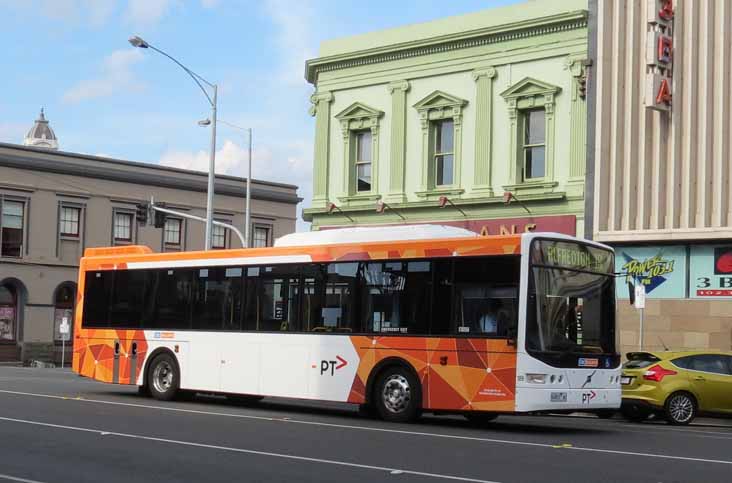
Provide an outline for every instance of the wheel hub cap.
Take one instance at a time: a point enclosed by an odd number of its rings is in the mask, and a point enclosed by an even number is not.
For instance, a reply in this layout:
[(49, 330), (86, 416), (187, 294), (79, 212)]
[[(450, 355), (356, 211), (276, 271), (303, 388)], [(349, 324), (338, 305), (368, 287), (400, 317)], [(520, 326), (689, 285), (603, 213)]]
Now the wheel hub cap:
[(384, 385), (384, 389), (382, 394), (382, 398), (385, 408), (392, 413), (401, 413), (407, 408), (411, 399), (411, 390), (408, 382), (406, 378), (400, 375), (391, 375), (386, 381)]

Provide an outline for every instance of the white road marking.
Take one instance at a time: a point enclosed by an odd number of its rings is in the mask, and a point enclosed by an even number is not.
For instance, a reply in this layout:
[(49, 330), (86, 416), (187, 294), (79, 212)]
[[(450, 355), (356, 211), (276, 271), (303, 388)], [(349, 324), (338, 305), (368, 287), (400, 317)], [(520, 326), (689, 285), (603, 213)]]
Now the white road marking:
[[(37, 421), (0, 417), (0, 420), (44, 427), (111, 436), (187, 446), (201, 448), (271, 457), (354, 468), (388, 472), (392, 474), (406, 474), (446, 480), (480, 483), (498, 483), (498, 482), (451, 475), (423, 472), (411, 470), (354, 463), (342, 461), (308, 457), (279, 453), (207, 444), (126, 433), (107, 431), (96, 429), (54, 424)], [(41, 483), (28, 480), (16, 480), (32, 483)]]
[[(330, 423), (269, 417), (186, 409), (100, 400), (68, 397), (44, 394), (39, 394), (4, 390), (0, 390), (0, 393), (83, 402), (98, 404), (105, 404), (185, 413), (246, 419), (307, 425), (364, 431), (398, 434), (470, 441), (510, 445), (528, 446), (555, 449), (556, 444), (550, 443), (539, 443), (455, 435), (394, 429)], [(559, 448), (564, 450), (584, 451), (602, 453), (686, 461), (702, 462), (732, 465), (732, 460), (718, 460), (669, 455), (584, 447), (573, 446)]]
[(0, 480), (7, 480), (16, 482), (27, 483), (44, 483), (39, 481), (35, 480), (21, 478), (3, 474), (0, 474)]

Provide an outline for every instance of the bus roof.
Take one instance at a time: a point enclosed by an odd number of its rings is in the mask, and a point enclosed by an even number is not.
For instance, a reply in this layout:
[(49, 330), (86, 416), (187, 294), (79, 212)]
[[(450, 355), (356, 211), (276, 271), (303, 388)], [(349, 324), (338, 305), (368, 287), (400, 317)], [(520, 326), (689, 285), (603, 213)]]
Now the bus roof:
[(521, 251), (521, 234), (481, 236), (471, 232), (455, 231), (453, 226), (448, 230), (429, 230), (433, 234), (441, 231), (437, 238), (414, 238), (403, 233), (400, 240), (393, 236), (380, 240), (374, 240), (375, 236), (362, 237), (360, 241), (353, 241), (357, 238), (354, 233), (346, 237), (347, 242), (305, 241), (306, 237), (294, 238), (293, 245), (260, 248), (181, 252), (153, 253), (148, 247), (138, 246), (87, 248), (81, 262), (81, 270), (94, 270), (221, 266), (283, 264), (288, 263), (325, 263), (339, 261), (386, 260), (433, 258), (464, 256), (518, 255)]
[(396, 241), (442, 239), (449, 238), (474, 238), (480, 236), (476, 233), (463, 228), (441, 225), (424, 224), (424, 225), (383, 226), (363, 227), (353, 227), (306, 232), (293, 233), (279, 238), (275, 241), (274, 247), (284, 247), (325, 245), (348, 243), (392, 242)]

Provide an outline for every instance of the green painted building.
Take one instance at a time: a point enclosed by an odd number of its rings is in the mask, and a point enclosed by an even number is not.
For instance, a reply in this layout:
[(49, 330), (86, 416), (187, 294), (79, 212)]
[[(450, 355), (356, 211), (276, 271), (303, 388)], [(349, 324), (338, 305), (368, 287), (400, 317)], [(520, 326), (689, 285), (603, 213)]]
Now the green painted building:
[[(319, 57), (306, 62), (306, 78), (315, 86), (311, 111), (315, 118), (314, 186), (312, 204), (302, 215), (316, 229), (339, 226), (445, 222), (492, 234), (503, 231), (546, 230), (583, 234), (586, 149), (586, 106), (584, 88), (588, 41), (587, 0), (536, 1), (372, 33), (323, 42)], [(511, 203), (504, 203), (504, 192), (512, 192)]]

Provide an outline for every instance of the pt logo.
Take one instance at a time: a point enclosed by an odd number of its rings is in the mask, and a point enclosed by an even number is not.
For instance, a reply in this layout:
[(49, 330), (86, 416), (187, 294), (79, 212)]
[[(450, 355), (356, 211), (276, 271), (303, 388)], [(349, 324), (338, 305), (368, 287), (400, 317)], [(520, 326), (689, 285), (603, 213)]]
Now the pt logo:
[(583, 392), (582, 395), (582, 403), (584, 404), (588, 404), (595, 398), (597, 394), (593, 391), (588, 391), (590, 392)]
[(330, 371), (330, 375), (334, 377), (335, 370), (338, 370), (346, 366), (349, 363), (344, 359), (337, 355), (335, 360), (322, 360), (320, 367), (320, 376)]

